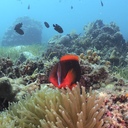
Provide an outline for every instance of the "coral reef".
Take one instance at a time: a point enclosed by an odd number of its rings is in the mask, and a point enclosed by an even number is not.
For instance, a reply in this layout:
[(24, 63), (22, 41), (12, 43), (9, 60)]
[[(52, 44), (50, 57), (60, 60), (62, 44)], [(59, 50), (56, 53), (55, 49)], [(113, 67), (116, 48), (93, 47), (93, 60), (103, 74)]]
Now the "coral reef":
[[(87, 55), (84, 55), (82, 52), (79, 57), (80, 57), (81, 74), (81, 78), (80, 81), (81, 85), (85, 86), (87, 91), (91, 86), (94, 90), (95, 89), (101, 88), (103, 84), (109, 84), (113, 82), (116, 82), (117, 81), (117, 77), (116, 79), (113, 75), (112, 76), (109, 72), (110, 63), (105, 61), (104, 63), (100, 57), (97, 53), (92, 51), (93, 50), (88, 50), (87, 53)], [(106, 64), (107, 63), (109, 64)]]
[[(55, 127), (70, 128), (94, 127), (117, 128), (128, 128), (128, 115), (127, 111), (128, 105), (128, 72), (127, 66), (128, 62), (128, 45), (123, 38), (122, 34), (120, 32), (119, 27), (115, 23), (105, 24), (100, 19), (91, 23), (84, 27), (85, 32), (83, 35), (72, 32), (66, 35), (59, 35), (55, 36), (49, 40), (47, 48), (43, 49), (41, 45), (36, 45), (32, 47), (22, 46), (17, 46), (9, 49), (1, 47), (0, 52), (0, 111), (2, 111), (0, 114), (0, 122), (1, 128), (18, 127), (16, 128), (23, 127), (31, 128), (38, 127), (46, 127), (51, 128)], [(49, 73), (54, 65), (58, 62), (60, 57), (68, 53), (73, 54), (79, 55), (79, 61), (81, 69), (81, 78), (79, 82), (81, 86), (77, 86), (71, 90), (67, 88), (59, 90), (55, 88), (52, 84), (48, 84)], [(89, 92), (91, 86), (93, 92)], [(105, 100), (103, 101), (102, 97), (105, 97)], [(94, 89), (96, 93), (93, 93)], [(90, 119), (91, 121), (91, 126), (90, 123)], [(89, 122), (89, 126), (87, 125)]]
[(98, 57), (99, 56), (106, 61), (110, 61), (112, 64), (117, 66), (119, 65), (123, 66), (127, 64), (127, 62), (128, 62), (126, 58), (128, 51), (128, 45), (125, 41), (121, 33), (120, 32), (119, 28), (116, 24), (112, 22), (109, 24), (104, 24), (102, 20), (97, 20), (91, 23), (90, 23), (84, 27), (85, 32), (84, 35), (79, 35), (75, 33), (72, 34), (72, 33), (65, 35), (61, 36), (61, 35), (53, 37), (53, 38), (49, 40), (49, 46), (46, 52), (45, 51), (45, 55), (52, 59), (54, 56), (58, 56), (59, 58), (63, 55), (67, 53), (73, 53), (78, 54), (78, 55), (82, 53), (85, 54), (87, 51), (88, 50), (98, 53)]
[(115, 73), (116, 75), (117, 73), (118, 77), (122, 77), (123, 78), (128, 79), (128, 66), (118, 67), (119, 66), (115, 66), (114, 65), (113, 70)]
[(128, 126), (128, 110), (127, 112), (128, 104), (128, 96), (124, 94), (123, 93), (123, 92), (126, 93), (126, 92), (123, 91), (122, 93), (120, 95), (116, 94), (118, 92), (114, 93), (110, 93), (110, 91), (109, 91), (106, 96), (106, 98), (105, 105), (107, 110), (105, 115), (111, 118), (111, 123), (109, 127), (109, 128), (113, 127), (114, 128), (120, 127), (118, 128), (127, 128)]
[(97, 56), (99, 55), (95, 52), (91, 50), (87, 50), (87, 55), (85, 55), (82, 53), (80, 54), (80, 58), (86, 60), (87, 59), (89, 63), (90, 63), (94, 64), (99, 62), (100, 60), (100, 56)]
[(31, 96), (32, 97), (28, 96), (24, 99), (26, 100), (21, 100), (17, 103), (14, 103), (9, 106), (9, 110), (5, 110), (7, 111), (1, 113), (0, 116), (0, 122), (1, 128), (16, 127), (22, 127), (33, 128), (40, 127), (38, 128), (44, 127), (51, 128), (55, 127), (56, 128), (60, 127), (63, 128), (86, 128), (84, 127), (93, 128), (100, 128), (104, 127), (103, 124), (108, 125), (107, 119), (102, 117), (105, 111), (104, 109), (103, 102), (103, 97), (99, 99), (97, 98), (96, 94), (91, 93), (91, 92), (87, 95), (85, 92), (85, 88), (82, 87), (82, 92), (80, 95), (80, 90), (79, 86), (74, 87), (71, 92), (69, 89), (65, 90), (59, 90), (50, 88), (45, 85), (42, 85), (42, 89)]
[[(15, 22), (13, 24), (7, 31), (4, 36), (1, 43), (3, 47), (4, 46), (10, 46), (25, 45), (37, 44), (41, 44), (42, 38), (42, 27), (41, 23), (30, 18), (25, 16), (26, 17), (21, 17), (17, 18)], [(22, 28), (24, 32), (24, 36), (23, 34), (22, 36), (15, 32), (14, 29), (14, 28), (17, 23), (23, 23), (23, 27)]]
[[(40, 89), (40, 84), (47, 83), (48, 83), (48, 77), (52, 67), (58, 60), (55, 56), (52, 61), (49, 61), (44, 58), (38, 57), (36, 59), (32, 57), (32, 59), (30, 59), (30, 56), (28, 57), (24, 55), (24, 51), (18, 59), (17, 57), (17, 61), (13, 61), (9, 58), (5, 58), (5, 57), (0, 58), (0, 83), (4, 83), (1, 81), (5, 78), (7, 78), (7, 82), (8, 81), (10, 86), (12, 89), (12, 93), (9, 94), (8, 91), (3, 92), (5, 93), (5, 97), (2, 97), (0, 94), (1, 102), (0, 107), (1, 105), (1, 110), (8, 107), (9, 102), (17, 101), (26, 94), (29, 93), (30, 93), (37, 89)], [(8, 96), (12, 94), (13, 95), (13, 99), (11, 96)], [(1, 87), (2, 87), (5, 85), (3, 84)], [(11, 99), (8, 99), (8, 97), (10, 97)], [(7, 102), (2, 102), (5, 101)]]

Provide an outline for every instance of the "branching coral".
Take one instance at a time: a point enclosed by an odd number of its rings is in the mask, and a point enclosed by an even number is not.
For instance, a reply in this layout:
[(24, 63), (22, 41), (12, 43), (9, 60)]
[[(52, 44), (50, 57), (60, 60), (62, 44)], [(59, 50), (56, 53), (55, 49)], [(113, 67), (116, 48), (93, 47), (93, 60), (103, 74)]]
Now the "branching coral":
[(10, 105), (9, 110), (5, 110), (7, 111), (1, 113), (0, 116), (0, 122), (1, 128), (8, 128), (12, 127), (19, 128), (49, 128), (100, 128), (104, 127), (102, 126), (105, 121), (104, 119), (101, 119), (104, 113), (104, 108), (102, 107), (103, 103), (103, 98), (97, 98), (96, 94), (95, 94), (91, 92), (88, 94), (85, 93), (85, 89), (83, 86), (80, 94), (80, 90), (79, 86), (74, 87), (72, 90), (66, 89), (68, 90), (61, 89), (63, 90), (54, 89), (49, 87), (45, 85), (46, 86), (42, 86), (42, 90), (38, 91), (31, 96), (27, 96), (25, 100), (23, 99), (18, 102), (19, 103), (14, 103)]

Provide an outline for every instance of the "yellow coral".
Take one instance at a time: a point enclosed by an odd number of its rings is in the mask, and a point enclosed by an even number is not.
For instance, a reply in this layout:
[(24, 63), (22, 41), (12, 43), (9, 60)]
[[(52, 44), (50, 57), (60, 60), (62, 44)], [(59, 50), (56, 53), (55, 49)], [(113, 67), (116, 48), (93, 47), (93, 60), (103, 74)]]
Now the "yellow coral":
[(91, 50), (87, 50), (87, 55), (85, 55), (82, 53), (80, 54), (80, 58), (84, 60), (88, 60), (88, 62), (94, 64), (100, 61), (100, 56), (98, 56), (98, 55), (94, 50), (94, 52)]
[(51, 88), (45, 85), (40, 89), (42, 90), (38, 91), (31, 96), (30, 95), (25, 98), (27, 99), (22, 99), (17, 103), (13, 103), (13, 104), (9, 106), (9, 110), (5, 110), (7, 111), (1, 113), (0, 116), (0, 120), (1, 128), (31, 128), (102, 128), (102, 126), (104, 122), (103, 118), (102, 120), (101, 118), (104, 113), (104, 108), (101, 108), (102, 102), (103, 104), (103, 99), (97, 99), (96, 94), (91, 93), (87, 94), (85, 93), (85, 89), (86, 88), (82, 87), (82, 93), (80, 93), (80, 89), (79, 86), (74, 87), (71, 91), (70, 89), (64, 90), (65, 89), (60, 90)]

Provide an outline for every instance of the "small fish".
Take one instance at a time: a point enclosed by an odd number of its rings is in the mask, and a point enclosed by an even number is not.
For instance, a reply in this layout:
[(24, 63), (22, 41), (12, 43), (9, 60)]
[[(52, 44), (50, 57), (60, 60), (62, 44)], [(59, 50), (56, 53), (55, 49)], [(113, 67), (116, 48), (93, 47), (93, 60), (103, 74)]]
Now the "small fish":
[(100, 0), (101, 5), (103, 8), (104, 5), (102, 1)]
[(46, 22), (44, 22), (45, 27), (49, 28), (51, 26)]
[(63, 33), (63, 31), (62, 27), (57, 24), (53, 24), (54, 30), (55, 30), (60, 33)]
[(21, 28), (23, 24), (22, 23), (18, 23), (15, 27), (14, 29), (18, 34), (23, 35), (24, 33), (24, 32)]
[(71, 9), (73, 9), (73, 6), (71, 6)]
[(28, 6), (28, 11), (30, 8), (30, 3)]
[(17, 29), (21, 28), (23, 24), (22, 23), (18, 23), (18, 25), (17, 23), (14, 29), (14, 30)]
[(80, 80), (81, 74), (81, 69), (79, 64), (79, 60), (78, 56), (74, 55), (65, 55), (63, 56), (62, 56), (59, 62), (55, 65), (51, 71), (49, 78), (49, 80), (54, 86), (58, 88), (62, 88), (63, 86), (63, 88), (68, 87), (71, 89), (72, 89), (72, 87), (76, 86), (76, 82)]
[(16, 32), (21, 35), (25, 34), (23, 33), (25, 32), (21, 29), (16, 29)]

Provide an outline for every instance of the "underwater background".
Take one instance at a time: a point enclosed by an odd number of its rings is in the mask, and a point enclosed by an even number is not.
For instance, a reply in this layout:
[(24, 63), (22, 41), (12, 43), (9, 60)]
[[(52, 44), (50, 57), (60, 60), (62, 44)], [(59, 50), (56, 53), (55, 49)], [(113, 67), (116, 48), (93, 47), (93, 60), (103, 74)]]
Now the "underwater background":
[(1, 27), (0, 32), (0, 128), (71, 128), (128, 128), (128, 33), (127, 35), (128, 27), (128, 0), (4, 0), (0, 2), (0, 12), (1, 18), (0, 23)]
[[(128, 1), (126, 0), (102, 0), (103, 4), (103, 6), (101, 6), (101, 1), (99, 0), (13, 0), (9, 1), (7, 0), (3, 0), (5, 1), (0, 1), (0, 12), (1, 18), (0, 22), (1, 26), (0, 33), (0, 39), (1, 41), (4, 34), (7, 30), (15, 21), (18, 17), (28, 16), (29, 17), (33, 19), (37, 20), (41, 22), (43, 26), (42, 37), (42, 42), (47, 42), (52, 36), (57, 34), (57, 32), (52, 28), (52, 24), (56, 23), (60, 25), (61, 25), (64, 30), (63, 34), (67, 34), (71, 32), (72, 31), (76, 31), (77, 34), (83, 33), (83, 26), (88, 23), (94, 21), (98, 19), (101, 19), (105, 23), (115, 22), (120, 28), (121, 32), (126, 40), (128, 40), (127, 34), (128, 22), (128, 16), (127, 18), (128, 12), (127, 10), (128, 6)], [(49, 29), (45, 28), (43, 24), (44, 21), (47, 21), (51, 26)], [(30, 5), (30, 9), (28, 9), (28, 5)], [(73, 9), (70, 9), (72, 5)]]

